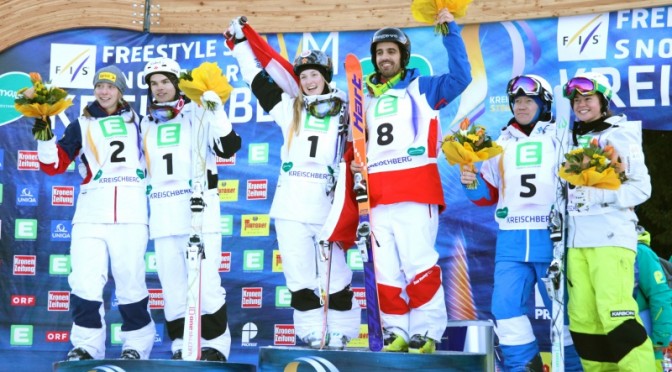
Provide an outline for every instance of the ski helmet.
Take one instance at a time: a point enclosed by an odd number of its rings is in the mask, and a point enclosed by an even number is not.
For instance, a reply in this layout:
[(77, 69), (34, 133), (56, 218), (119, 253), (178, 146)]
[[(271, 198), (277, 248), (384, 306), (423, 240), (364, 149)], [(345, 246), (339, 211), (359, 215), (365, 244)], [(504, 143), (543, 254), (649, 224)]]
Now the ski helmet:
[[(564, 87), (563, 93), (566, 97), (572, 99), (577, 90), (581, 94), (587, 95), (597, 93), (601, 93), (604, 98), (608, 101), (612, 98), (613, 91), (608, 79), (603, 74), (595, 72), (587, 72), (578, 74), (567, 83)], [(576, 86), (569, 83), (575, 79), (579, 79), (581, 78), (588, 80), (590, 83), (585, 86), (580, 86), (580, 84)]]
[(294, 73), (298, 76), (306, 69), (315, 69), (319, 71), (328, 83), (331, 82), (333, 75), (333, 68), (331, 58), (323, 52), (319, 50), (304, 50), (294, 61), (293, 67)]
[(551, 85), (543, 78), (537, 75), (528, 74), (515, 77), (509, 81), (507, 88), (507, 93), (511, 112), (513, 113), (513, 107), (515, 98), (521, 95), (536, 97), (541, 101), (539, 116), (540, 120), (548, 121), (551, 117), (552, 104), (553, 100), (553, 95)]
[(168, 76), (169, 78), (171, 77), (167, 75), (173, 75), (175, 80), (179, 78), (181, 69), (178, 63), (172, 59), (164, 57), (160, 57), (151, 60), (146, 64), (143, 70), (145, 74), (144, 79), (145, 79), (145, 83), (149, 85), (149, 80), (151, 75), (155, 73), (161, 73)]
[(401, 55), (400, 63), (402, 68), (406, 68), (410, 60), (411, 48), (411, 42), (408, 36), (399, 28), (390, 27), (388, 28), (382, 28), (374, 33), (370, 46), (370, 50), (372, 62), (377, 73), (378, 69), (376, 59), (376, 45), (380, 42), (387, 42), (385, 41), (395, 42), (399, 47)]

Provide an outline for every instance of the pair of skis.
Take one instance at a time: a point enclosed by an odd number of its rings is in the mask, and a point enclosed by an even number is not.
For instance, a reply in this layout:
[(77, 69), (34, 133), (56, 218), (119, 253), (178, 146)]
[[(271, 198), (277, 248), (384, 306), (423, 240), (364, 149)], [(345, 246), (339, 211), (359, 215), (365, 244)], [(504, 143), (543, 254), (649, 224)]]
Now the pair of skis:
[(354, 54), (348, 54), (345, 61), (346, 79), (348, 87), (350, 126), (352, 133), (354, 156), (355, 162), (363, 166), (361, 171), (354, 174), (354, 190), (359, 212), (359, 219), (356, 243), (363, 260), (369, 347), (370, 351), (380, 351), (383, 346), (383, 333), (379, 307), (377, 285), (375, 275), (374, 253), (373, 249), (370, 219), (370, 208), (368, 188), (368, 178), (366, 152), (366, 128), (362, 70), (359, 59)]

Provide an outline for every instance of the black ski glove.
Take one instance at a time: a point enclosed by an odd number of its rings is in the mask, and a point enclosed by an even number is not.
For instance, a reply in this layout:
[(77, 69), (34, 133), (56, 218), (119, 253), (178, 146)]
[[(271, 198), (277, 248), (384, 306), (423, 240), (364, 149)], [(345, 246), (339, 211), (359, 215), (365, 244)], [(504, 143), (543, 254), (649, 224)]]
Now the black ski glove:
[(51, 122), (49, 117), (47, 117), (46, 120), (42, 120), (42, 118), (36, 118), (32, 130), (33, 135), (36, 140), (47, 141), (54, 137), (54, 135), (51, 129)]

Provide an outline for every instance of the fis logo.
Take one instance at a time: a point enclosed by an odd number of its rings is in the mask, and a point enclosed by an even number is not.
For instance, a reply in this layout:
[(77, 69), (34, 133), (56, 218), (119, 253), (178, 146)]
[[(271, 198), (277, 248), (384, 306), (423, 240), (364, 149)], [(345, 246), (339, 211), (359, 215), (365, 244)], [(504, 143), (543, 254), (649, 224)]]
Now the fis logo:
[(241, 332), (241, 346), (247, 346), (256, 347), (257, 343), (251, 341), (256, 337), (258, 333), (258, 326), (254, 323), (250, 322), (243, 325)]
[(609, 13), (602, 14), (582, 15), (567, 17), (562, 17), (558, 19), (557, 43), (558, 55), (559, 61), (574, 61), (597, 60), (606, 59), (609, 25)]
[(95, 57), (96, 59), (96, 45), (65, 44), (51, 43), (50, 81), (56, 86), (64, 88), (72, 88), (91, 89), (96, 68)]

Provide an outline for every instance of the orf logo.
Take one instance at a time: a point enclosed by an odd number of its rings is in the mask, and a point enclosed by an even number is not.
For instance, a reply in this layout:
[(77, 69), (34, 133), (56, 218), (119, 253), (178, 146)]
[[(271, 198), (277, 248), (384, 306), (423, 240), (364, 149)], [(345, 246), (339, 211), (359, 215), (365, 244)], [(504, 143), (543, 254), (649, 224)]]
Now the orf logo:
[(35, 306), (36, 303), (34, 295), (12, 295), (11, 298), (11, 306), (31, 307)]
[(69, 342), (69, 331), (65, 330), (49, 330), (51, 331), (46, 331), (45, 336), (45, 338), (46, 342), (51, 343), (60, 343), (60, 342), (64, 343)]

